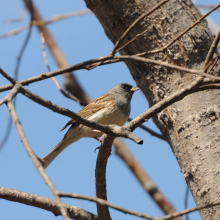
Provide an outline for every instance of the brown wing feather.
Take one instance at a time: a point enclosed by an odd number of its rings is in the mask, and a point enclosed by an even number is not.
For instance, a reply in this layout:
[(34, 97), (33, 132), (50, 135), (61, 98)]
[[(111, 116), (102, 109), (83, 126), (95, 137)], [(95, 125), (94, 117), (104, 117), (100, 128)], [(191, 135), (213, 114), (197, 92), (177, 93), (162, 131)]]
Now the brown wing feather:
[[(115, 96), (107, 94), (109, 95), (104, 95), (94, 100), (87, 105), (81, 110), (77, 114), (84, 118), (88, 118), (89, 117), (93, 114), (106, 107), (108, 107), (112, 105), (116, 102), (114, 97)], [(70, 125), (76, 123), (74, 119), (71, 119), (64, 127), (61, 131), (63, 130)]]

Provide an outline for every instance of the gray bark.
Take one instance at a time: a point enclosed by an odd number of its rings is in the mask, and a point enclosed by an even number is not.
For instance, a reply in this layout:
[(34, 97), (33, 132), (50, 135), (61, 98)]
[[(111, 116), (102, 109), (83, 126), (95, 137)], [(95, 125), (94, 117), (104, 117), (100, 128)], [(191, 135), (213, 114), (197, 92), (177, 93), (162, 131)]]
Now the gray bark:
[[(220, 146), (220, 123), (219, 119), (220, 113), (220, 105), (219, 90), (207, 90), (194, 93), (168, 107), (158, 115), (154, 117), (154, 121), (166, 138), (172, 149), (178, 161), (186, 181), (191, 191), (197, 205), (202, 205), (218, 201), (220, 189), (220, 164), (219, 160)], [(147, 29), (147, 32), (122, 50), (120, 54), (127, 55), (134, 54), (160, 48), (166, 45), (179, 34), (196, 21), (201, 15), (191, 2), (190, 0), (172, 0), (136, 25), (121, 45), (127, 42), (140, 33)], [(131, 61), (125, 61), (134, 79), (145, 95), (151, 106), (176, 91), (191, 83), (196, 77), (196, 76), (174, 70), (160, 66)], [(112, 0), (108, 1), (98, 0), (85, 0), (86, 4), (94, 13), (102, 25), (108, 37), (114, 44), (128, 27), (140, 16), (159, 2), (158, 0)], [(205, 20), (203, 21), (187, 33), (164, 52), (151, 55), (147, 57), (190, 68), (201, 69), (212, 41), (212, 36)], [(215, 207), (199, 211), (203, 220), (215, 219), (219, 219), (220, 207)], [(215, 66), (215, 73), (219, 73), (219, 66)]]

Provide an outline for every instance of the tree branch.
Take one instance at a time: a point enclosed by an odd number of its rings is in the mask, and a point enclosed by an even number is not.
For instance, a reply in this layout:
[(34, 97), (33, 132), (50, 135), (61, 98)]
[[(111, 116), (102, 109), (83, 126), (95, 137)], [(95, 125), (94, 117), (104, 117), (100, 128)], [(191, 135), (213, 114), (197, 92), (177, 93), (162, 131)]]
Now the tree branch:
[(207, 67), (207, 65), (211, 60), (213, 56), (213, 55), (215, 52), (220, 39), (220, 29), (212, 43), (211, 47), (210, 47), (209, 51), (205, 60), (204, 67), (204, 71), (206, 71)]
[[(34, 194), (21, 191), (13, 189), (2, 187), (0, 187), (0, 198), (3, 199), (10, 201), (16, 202), (35, 207), (43, 209), (51, 212), (56, 216), (61, 215), (59, 203), (56, 201), (52, 199), (46, 197), (40, 196)], [(68, 214), (70, 218), (77, 220), (98, 220), (97, 216), (78, 207), (76, 207), (63, 203), (62, 204), (65, 209), (66, 209)]]
[[(101, 147), (100, 147), (96, 163), (95, 175), (95, 179), (96, 193), (97, 198), (101, 198), (102, 199), (107, 200), (106, 180), (106, 171), (107, 161), (111, 153), (112, 146), (114, 139), (114, 138), (107, 136), (103, 141)], [(111, 218), (108, 207), (103, 205), (99, 203), (97, 203), (97, 210), (99, 219), (111, 220)]]
[[(127, 60), (134, 60), (149, 63), (154, 63), (154, 64), (163, 66), (179, 70), (181, 71), (199, 75), (210, 78), (219, 80), (220, 78), (216, 76), (210, 75), (198, 70), (186, 68), (160, 61), (158, 61), (151, 59), (140, 57), (138, 56), (142, 54), (138, 54), (134, 55), (130, 55), (132, 56), (127, 55), (115, 56), (116, 57), (109, 56), (105, 56), (94, 59), (88, 60), (65, 68), (50, 72), (46, 74), (44, 73), (42, 74), (25, 80), (19, 81), (20, 84), (24, 86), (39, 81), (44, 80), (51, 77), (66, 73), (67, 72), (71, 72), (77, 70), (83, 69), (87, 69), (88, 65), (94, 64), (98, 62), (103, 61), (109, 60), (112, 61), (116, 60), (117, 62)], [(8, 85), (0, 86), (0, 92), (6, 91), (11, 89), (13, 86), (13, 84)], [(102, 65), (104, 64), (106, 63), (102, 63)]]
[[(82, 15), (91, 13), (92, 12), (88, 9), (84, 9), (82, 10), (81, 10), (69, 13), (57, 15), (53, 17), (50, 19), (43, 21), (44, 20), (38, 21), (36, 20), (32, 21), (32, 26), (45, 26), (49, 24), (51, 24), (58, 21), (65, 19)], [(27, 29), (29, 29), (28, 28), (30, 24), (29, 24), (26, 26), (20, 27), (16, 29), (10, 31), (1, 35), (0, 34), (0, 39), (3, 38), (10, 37), (8, 36), (13, 36)]]
[[(141, 125), (138, 127), (145, 131), (149, 133), (149, 134), (162, 140), (166, 141), (167, 140), (163, 137), (164, 136), (160, 134), (147, 127), (143, 125)], [(132, 118), (129, 118), (128, 121), (129, 122), (133, 120)]]
[(176, 92), (175, 92), (166, 98), (165, 98), (157, 103), (134, 119), (124, 126), (132, 130), (132, 131), (145, 121), (147, 119), (149, 119), (154, 115), (158, 113), (167, 107), (175, 102), (180, 100), (189, 94), (194, 92), (196, 91), (192, 89), (196, 87), (197, 87), (203, 82), (203, 78), (199, 77), (189, 85), (180, 90)]
[(26, 137), (21, 125), (20, 121), (13, 104), (10, 99), (8, 100), (7, 101), (7, 105), (13, 121), (14, 121), (15, 126), (22, 142), (28, 154), (44, 180), (51, 190), (57, 202), (60, 209), (60, 211), (65, 220), (67, 220), (69, 219), (65, 209), (63, 205), (60, 200), (59, 196), (58, 195), (58, 191), (53, 183), (45, 171), (38, 158), (35, 154), (30, 145)]

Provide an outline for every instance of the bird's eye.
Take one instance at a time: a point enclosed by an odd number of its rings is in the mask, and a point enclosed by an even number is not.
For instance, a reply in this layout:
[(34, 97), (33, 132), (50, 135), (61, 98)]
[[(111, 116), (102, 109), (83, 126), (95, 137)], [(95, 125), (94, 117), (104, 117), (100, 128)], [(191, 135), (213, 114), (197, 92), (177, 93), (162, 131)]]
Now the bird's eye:
[(123, 87), (122, 88), (125, 90), (129, 90), (129, 86), (125, 84), (121, 86)]

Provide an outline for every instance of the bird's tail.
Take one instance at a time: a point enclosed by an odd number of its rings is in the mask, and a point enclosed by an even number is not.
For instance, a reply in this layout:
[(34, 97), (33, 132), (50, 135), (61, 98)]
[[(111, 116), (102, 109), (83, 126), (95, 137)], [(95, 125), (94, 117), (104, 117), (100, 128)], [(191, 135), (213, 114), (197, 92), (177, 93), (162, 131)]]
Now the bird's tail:
[(70, 146), (70, 144), (65, 138), (59, 142), (45, 157), (41, 159), (41, 162), (44, 168), (44, 169), (48, 167), (47, 166), (62, 152), (69, 144)]

